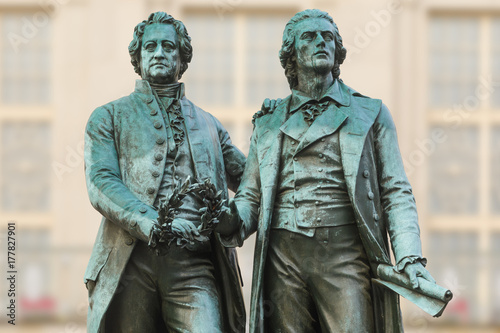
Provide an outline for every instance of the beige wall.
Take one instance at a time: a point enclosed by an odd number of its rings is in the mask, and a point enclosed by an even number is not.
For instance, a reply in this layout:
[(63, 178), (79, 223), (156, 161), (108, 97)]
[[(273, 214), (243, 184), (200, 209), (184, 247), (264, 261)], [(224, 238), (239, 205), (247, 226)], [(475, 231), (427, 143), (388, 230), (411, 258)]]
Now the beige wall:
[[(12, 119), (47, 121), (52, 125), (51, 159), (40, 163), (51, 163), (50, 190), (52, 194), (48, 211), (41, 213), (20, 211), (14, 212), (0, 211), (3, 226), (8, 219), (17, 221), (19, 235), (34, 229), (49, 231), (50, 244), (36, 253), (20, 254), (20, 259), (39, 258), (48, 269), (44, 292), (54, 305), (38, 312), (20, 308), (19, 318), (33, 319), (34, 323), (19, 323), (15, 330), (21, 332), (84, 332), (86, 292), (83, 282), (83, 275), (101, 218), (90, 205), (86, 192), (81, 149), (85, 124), (93, 108), (132, 92), (137, 75), (133, 72), (127, 50), (134, 26), (154, 10), (165, 10), (181, 20), (189, 19), (191, 12), (206, 13), (224, 20), (239, 16), (240, 23), (248, 13), (265, 14), (271, 10), (277, 16), (315, 7), (328, 11), (337, 23), (348, 51), (347, 61), (342, 67), (342, 78), (346, 83), (365, 95), (383, 99), (393, 114), (398, 129), (402, 156), (408, 159), (412, 153), (421, 149), (417, 142), (428, 137), (429, 120), (427, 98), (428, 22), (433, 13), (500, 15), (500, 4), (495, 1), (422, 1), (400, 0), (401, 8), (396, 14), (390, 12), (392, 2), (388, 0), (281, 1), (219, 0), (149, 0), (54, 0), (43, 3), (57, 4), (52, 7), (42, 6), (35, 0), (0, 0), (0, 14), (31, 9), (33, 13), (50, 12), (51, 72), (52, 91), (49, 104), (29, 106), (0, 105), (0, 122)], [(234, 141), (244, 150), (247, 145), (247, 132), (253, 112), (259, 109), (261, 101), (237, 100), (233, 106), (220, 103), (204, 105), (189, 93), (190, 84), (198, 78), (188, 70), (185, 79), (188, 97), (223, 121), (232, 124)], [(412, 166), (410, 177), (419, 208), (425, 250), (427, 235), (434, 230), (428, 206), (429, 186), (428, 153), (422, 163)], [(460, 291), (467, 289), (479, 294), (478, 320), (467, 331), (480, 331), (478, 326), (489, 327), (493, 318), (489, 307), (488, 286), (465, 285), (458, 276), (457, 282), (437, 281)], [(447, 331), (432, 324), (439, 321), (426, 316), (403, 300), (407, 331), (430, 332)], [(240, 251), (242, 270), (245, 276), (245, 295), (248, 300), (252, 259), (252, 245), (248, 244)], [(483, 239), (497, 227), (481, 230), (482, 214), (472, 217), (476, 223), (466, 229), (473, 232), (477, 229)], [(470, 324), (460, 313), (444, 319), (447, 324)], [(193, 35), (194, 55), (192, 69), (203, 55), (196, 53), (198, 42)], [(489, 255), (496, 244), (489, 244), (481, 253)], [(281, 41), (277, 38), (275, 70), (279, 70), (277, 54)], [(487, 271), (477, 282), (490, 283)], [(442, 230), (455, 231), (454, 225), (445, 223)], [(489, 224), (500, 223), (500, 218), (488, 217)], [(235, 69), (245, 73), (244, 65), (236, 65)], [(19, 294), (27, 293), (25, 287), (18, 286)], [(9, 329), (1, 319), (0, 330)], [(434, 253), (426, 252), (426, 256), (432, 261)], [(265, 39), (265, 35), (255, 35), (254, 39)], [(485, 176), (483, 182), (497, 182)], [(221, 37), (213, 35), (214, 44)], [(287, 89), (284, 75), (282, 85)], [(281, 34), (284, 24), (276, 35)], [(41, 30), (50, 28), (41, 25)], [(267, 96), (273, 98), (285, 96)]]

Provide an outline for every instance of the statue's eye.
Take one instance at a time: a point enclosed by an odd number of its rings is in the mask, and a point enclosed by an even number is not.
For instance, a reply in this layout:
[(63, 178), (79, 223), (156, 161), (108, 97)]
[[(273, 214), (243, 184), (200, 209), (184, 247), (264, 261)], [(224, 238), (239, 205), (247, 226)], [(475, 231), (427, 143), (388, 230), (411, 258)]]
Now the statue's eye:
[(165, 44), (164, 42), (162, 46), (164, 50), (164, 51), (169, 53), (175, 50), (176, 46), (171, 43), (167, 42), (165, 42)]
[(332, 41), (334, 38), (333, 34), (329, 33), (327, 33), (323, 35), (324, 40), (327, 41)]
[(150, 43), (146, 43), (144, 46), (144, 49), (148, 51), (154, 51), (156, 47), (156, 44), (151, 42)]
[(302, 40), (307, 40), (309, 41), (313, 39), (314, 38), (314, 34), (311, 32), (306, 32), (302, 34), (301, 37)]

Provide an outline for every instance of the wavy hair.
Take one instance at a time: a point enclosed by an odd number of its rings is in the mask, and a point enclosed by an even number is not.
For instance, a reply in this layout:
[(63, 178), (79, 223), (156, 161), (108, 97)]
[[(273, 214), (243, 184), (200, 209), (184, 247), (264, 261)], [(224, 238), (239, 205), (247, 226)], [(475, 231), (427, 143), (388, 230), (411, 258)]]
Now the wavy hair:
[(128, 48), (132, 63), (135, 72), (141, 76), (141, 68), (140, 64), (141, 56), (142, 39), (144, 32), (146, 26), (157, 23), (164, 24), (172, 24), (179, 38), (179, 47), (181, 64), (179, 74), (179, 78), (181, 78), (183, 73), (187, 70), (188, 64), (192, 58), (192, 51), (191, 39), (184, 24), (180, 21), (175, 19), (170, 15), (164, 12), (157, 12), (150, 14), (149, 18), (138, 24), (134, 29), (133, 39), (129, 45)]
[(285, 70), (285, 75), (287, 78), (290, 88), (292, 89), (297, 86), (298, 82), (297, 75), (296, 54), (295, 45), (295, 28), (298, 22), (302, 21), (309, 18), (322, 18), (328, 20), (333, 25), (333, 29), (335, 44), (335, 62), (332, 71), (334, 80), (340, 76), (340, 65), (344, 62), (347, 52), (343, 45), (341, 37), (337, 26), (334, 22), (331, 16), (327, 13), (317, 9), (307, 9), (294, 15), (286, 25), (283, 35), (282, 44), (279, 54), (281, 65)]

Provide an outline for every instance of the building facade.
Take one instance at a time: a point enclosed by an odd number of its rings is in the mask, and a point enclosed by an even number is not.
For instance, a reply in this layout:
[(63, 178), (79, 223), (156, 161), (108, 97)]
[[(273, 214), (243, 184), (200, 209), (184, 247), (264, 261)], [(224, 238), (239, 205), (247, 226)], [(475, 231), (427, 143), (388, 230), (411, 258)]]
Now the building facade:
[[(17, 252), (17, 331), (26, 332), (84, 332), (87, 302), (83, 276), (100, 220), (87, 199), (83, 166), (83, 133), (88, 116), (98, 106), (130, 93), (138, 76), (134, 73), (127, 51), (134, 26), (154, 11), (163, 10), (184, 22), (192, 38), (194, 57), (183, 78), (188, 98), (221, 120), (238, 146), (247, 153), (252, 129), (251, 118), (266, 97), (281, 98), (290, 93), (278, 56), (284, 26), (294, 13), (311, 7), (328, 11), (337, 23), (348, 53), (341, 75), (344, 82), (367, 96), (383, 99), (395, 118), (403, 158), (417, 201), (425, 256), (429, 259), (429, 269), (439, 283), (451, 289), (456, 295), (441, 319), (432, 319), (403, 299), (405, 328), (410, 332), (488, 332), (500, 327), (500, 260), (494, 255), (500, 251), (500, 122), (500, 2), (492, 0), (371, 0), (276, 0), (43, 0), (0, 0), (0, 245), (7, 247), (7, 222), (16, 222)], [(239, 252), (241, 268), (245, 279), (245, 298), (249, 300), (253, 245), (250, 239)], [(0, 281), (0, 307), (9, 302), (7, 281)], [(0, 330), (11, 329), (4, 317), (0, 324)], [(7, 256), (0, 256), (0, 267), (7, 267)]]

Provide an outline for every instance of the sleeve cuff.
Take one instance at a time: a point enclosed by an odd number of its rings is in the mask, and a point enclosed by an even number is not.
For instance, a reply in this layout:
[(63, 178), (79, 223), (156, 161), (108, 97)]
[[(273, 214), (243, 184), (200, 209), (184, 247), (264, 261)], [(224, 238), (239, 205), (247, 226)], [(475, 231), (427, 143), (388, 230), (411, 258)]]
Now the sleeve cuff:
[(413, 264), (419, 262), (425, 267), (427, 263), (427, 259), (425, 258), (420, 257), (416, 256), (409, 256), (401, 259), (394, 268), (395, 272), (399, 273), (403, 273), (403, 272), (405, 268), (408, 264)]

